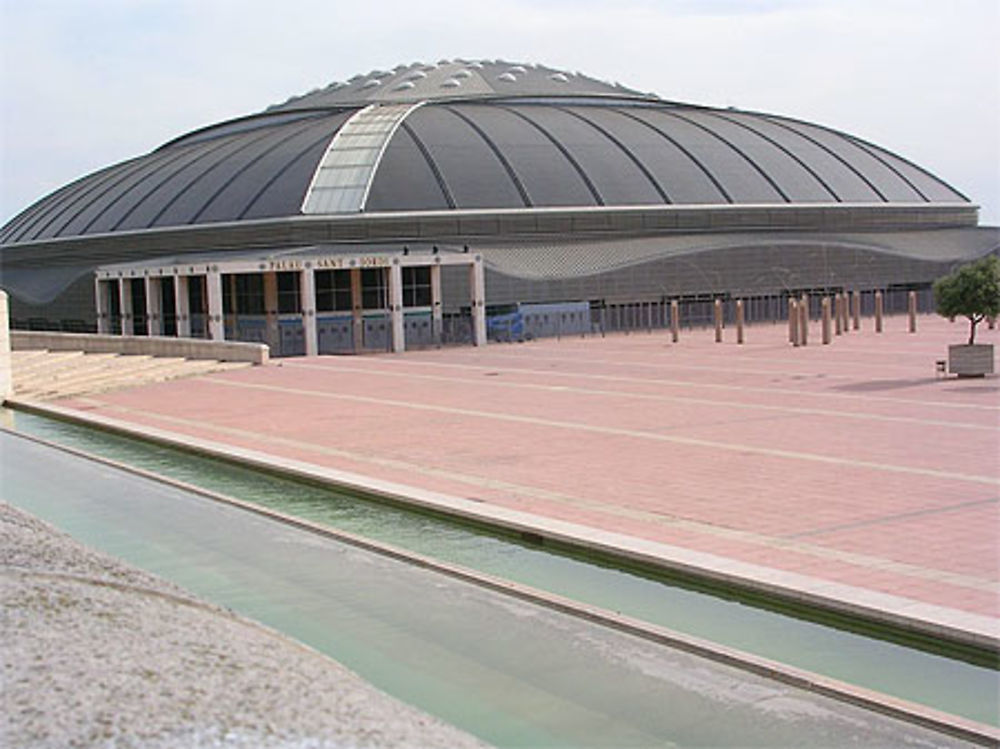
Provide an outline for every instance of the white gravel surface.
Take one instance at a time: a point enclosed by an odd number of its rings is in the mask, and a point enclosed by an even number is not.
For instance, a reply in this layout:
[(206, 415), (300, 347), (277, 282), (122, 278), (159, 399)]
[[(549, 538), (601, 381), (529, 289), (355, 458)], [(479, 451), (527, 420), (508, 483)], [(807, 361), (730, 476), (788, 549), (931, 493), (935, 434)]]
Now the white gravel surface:
[(337, 747), (482, 747), (476, 739), (382, 693), (334, 661), (267, 628), (197, 599), (170, 583), (82, 545), (60, 531), (0, 501), (0, 651), (4, 668), (0, 677), (0, 746), (12, 749), (62, 747), (268, 747), (322, 749)]

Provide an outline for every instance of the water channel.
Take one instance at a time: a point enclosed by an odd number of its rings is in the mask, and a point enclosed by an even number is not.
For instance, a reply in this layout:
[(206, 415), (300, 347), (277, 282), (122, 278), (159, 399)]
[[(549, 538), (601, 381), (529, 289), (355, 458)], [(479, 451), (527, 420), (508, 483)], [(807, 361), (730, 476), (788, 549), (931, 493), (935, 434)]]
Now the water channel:
[[(7, 414), (5, 419), (18, 430), (77, 447), (220, 492), (415, 551), (622, 613), (987, 723), (998, 722), (998, 681), (995, 669), (970, 664), (834, 628), (638, 574), (563, 555), (435, 517), (361, 499), (325, 488), (296, 482), (195, 455), (25, 413)], [(430, 663), (410, 667), (394, 653), (372, 653), (370, 646), (351, 648), (351, 636), (338, 634), (335, 652), (321, 644), (330, 638), (325, 625), (314, 632), (299, 608), (269, 598), (264, 579), (234, 586), (218, 564), (204, 559), (212, 548), (188, 549), (176, 539), (160, 540), (104, 514), (107, 508), (82, 510), (64, 499), (74, 486), (58, 491), (23, 488), (42, 477), (17, 484), (18, 495), (5, 498), (73, 533), (84, 541), (173, 579), (191, 590), (282, 629), (340, 659), (383, 688), (463, 726), (452, 712), (478, 715), (477, 721), (491, 722), (468, 706), (449, 711), (455, 697), (447, 686), (451, 675), (430, 691), (423, 682)], [(11, 439), (4, 435), (4, 493), (11, 495)], [(520, 740), (506, 730), (479, 734), (505, 746)], [(533, 653), (524, 664), (527, 669), (540, 654)], [(337, 595), (351, 598), (351, 591), (337, 589)], [(504, 719), (501, 725), (512, 726), (519, 722)], [(368, 587), (353, 585), (354, 595)], [(460, 608), (449, 616), (462, 616)]]

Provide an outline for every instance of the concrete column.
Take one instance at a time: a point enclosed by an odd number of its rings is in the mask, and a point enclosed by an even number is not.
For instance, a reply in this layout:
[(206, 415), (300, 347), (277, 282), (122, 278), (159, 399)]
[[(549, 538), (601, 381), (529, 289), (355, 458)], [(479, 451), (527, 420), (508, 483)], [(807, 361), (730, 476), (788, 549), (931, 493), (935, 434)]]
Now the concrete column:
[(797, 306), (798, 310), (798, 338), (801, 346), (806, 346), (808, 342), (809, 322), (809, 307), (808, 296), (803, 295)]
[(121, 278), (118, 283), (119, 285), (119, 291), (121, 318), (121, 334), (124, 336), (134, 336), (132, 298), (131, 279)]
[(874, 300), (875, 304), (875, 333), (882, 333), (883, 321), (883, 297), (881, 291), (876, 291)]
[(861, 300), (860, 293), (856, 290), (851, 292), (852, 322), (852, 326), (853, 330), (860, 330), (860, 320)]
[(187, 338), (191, 337), (191, 329), (188, 276), (174, 276), (174, 286), (177, 336), (183, 338)]
[(442, 293), (441, 266), (437, 264), (430, 266), (431, 299), (432, 313), (432, 332), (435, 343), (440, 345), (443, 331), (443, 316)]
[(916, 319), (917, 311), (917, 300), (915, 291), (910, 291), (908, 294), (908, 306), (909, 328), (909, 333), (917, 333), (917, 323)]
[(12, 365), (9, 325), (9, 305), (8, 296), (5, 291), (0, 290), (0, 404), (13, 394)]
[(205, 281), (207, 298), (208, 333), (211, 340), (225, 340), (225, 328), (223, 314), (222, 274), (216, 270), (206, 273)]
[(306, 356), (316, 356), (318, 352), (318, 333), (316, 311), (315, 274), (312, 267), (301, 271), (299, 287), (300, 291), (300, 303)]
[[(277, 355), (280, 349), (279, 312), (277, 274), (273, 271), (265, 271), (262, 275), (265, 321), (265, 340), (272, 354)], [(234, 313), (239, 312), (235, 308), (235, 292), (233, 296)]]
[(827, 346), (831, 341), (831, 306), (829, 296), (824, 296), (821, 301), (822, 319), (822, 343)]
[(162, 286), (158, 277), (152, 278), (147, 276), (144, 280), (146, 303), (146, 331), (149, 336), (161, 336), (163, 331), (162, 324)]
[(671, 329), (672, 339), (673, 343), (677, 343), (679, 339), (679, 304), (676, 300), (672, 300), (670, 304)]
[(397, 258), (389, 268), (388, 288), (392, 352), (399, 353), (405, 351), (405, 332), (403, 307), (402, 269)]
[(799, 327), (799, 319), (798, 302), (791, 296), (788, 300), (788, 328), (789, 342), (796, 347), (800, 345), (798, 329)]
[(473, 345), (478, 346), (485, 346), (487, 342), (485, 304), (485, 277), (481, 254), (477, 255), (469, 271), (471, 298)]
[(721, 343), (723, 339), (722, 328), (723, 330), (722, 302), (718, 299), (714, 300), (713, 308), (715, 335), (715, 343)]
[(834, 307), (833, 312), (835, 323), (834, 328), (836, 337), (842, 335), (843, 329), (843, 296), (838, 292), (834, 297)]
[(736, 300), (736, 316), (737, 338), (737, 344), (744, 344), (744, 303), (742, 299)]
[(98, 334), (111, 334), (110, 315), (108, 293), (109, 295), (108, 283), (95, 278), (95, 307), (97, 327)]
[(355, 352), (363, 351), (364, 341), (363, 326), (362, 285), (361, 272), (360, 268), (352, 268), (350, 271), (352, 307), (352, 328), (353, 348)]
[(841, 305), (841, 330), (846, 334), (849, 330), (848, 297), (846, 292), (842, 292), (840, 295)]

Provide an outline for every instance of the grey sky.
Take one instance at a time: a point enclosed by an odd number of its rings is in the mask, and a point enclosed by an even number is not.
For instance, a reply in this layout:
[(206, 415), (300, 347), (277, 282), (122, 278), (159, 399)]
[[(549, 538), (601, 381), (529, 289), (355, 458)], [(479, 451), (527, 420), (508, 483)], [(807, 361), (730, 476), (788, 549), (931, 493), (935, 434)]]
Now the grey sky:
[(4, 103), (0, 125), (0, 224), (41, 196), (90, 171), (145, 152), (190, 129), (257, 110), (329, 82), (400, 63), (460, 57), (508, 59), (576, 70), (675, 100), (771, 112), (818, 122), (875, 142), (931, 170), (982, 206), (982, 223), (1000, 222), (1000, 0), (624, 0), (612, 3), (593, 0), (448, 0), (344, 2), (327, 0), (0, 0), (0, 89)]

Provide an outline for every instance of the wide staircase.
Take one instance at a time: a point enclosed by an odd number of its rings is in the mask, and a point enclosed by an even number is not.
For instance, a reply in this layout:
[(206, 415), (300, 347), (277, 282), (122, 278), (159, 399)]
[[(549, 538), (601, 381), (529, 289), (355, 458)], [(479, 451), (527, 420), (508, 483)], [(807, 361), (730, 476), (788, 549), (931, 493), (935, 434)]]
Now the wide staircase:
[(87, 353), (76, 351), (20, 350), (11, 352), (11, 369), (14, 398), (30, 400), (53, 400), (65, 397), (85, 395), (187, 377), (251, 366), (249, 362), (228, 362), (201, 359), (197, 360), (174, 357), (157, 357), (146, 355), (126, 355), (110, 353)]

